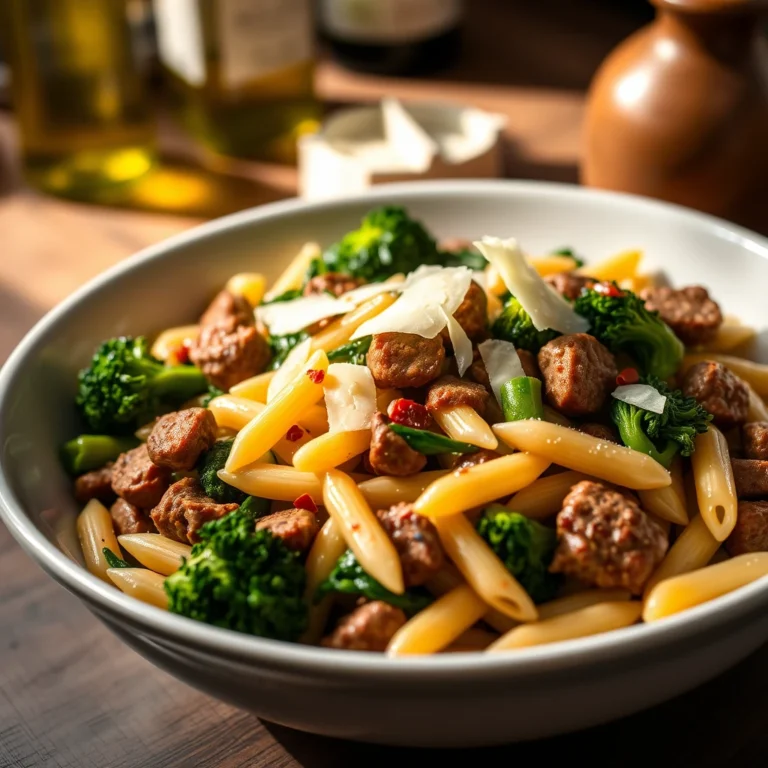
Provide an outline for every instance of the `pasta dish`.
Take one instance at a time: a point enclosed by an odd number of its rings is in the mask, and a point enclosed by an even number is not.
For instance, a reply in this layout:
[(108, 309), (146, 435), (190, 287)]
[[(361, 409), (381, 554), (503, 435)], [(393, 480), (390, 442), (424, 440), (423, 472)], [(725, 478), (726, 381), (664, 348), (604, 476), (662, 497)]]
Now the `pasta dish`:
[(270, 288), (260, 273), (234, 274), (195, 323), (166, 329), (151, 340), (138, 335), (106, 339), (79, 375), (76, 403), (84, 431), (61, 448), (81, 509), (76, 524), (86, 566), (92, 574), (139, 600), (198, 621), (267, 638), (398, 656), (462, 651), (505, 652), (662, 620), (768, 575), (768, 368), (743, 355), (756, 332), (723, 312), (703, 286), (672, 287), (640, 269), (642, 253), (630, 250), (587, 265), (570, 247), (544, 255), (526, 253), (514, 239), (438, 240), (403, 208), (391, 206), (371, 210), (357, 227), (329, 246), (307, 243)]

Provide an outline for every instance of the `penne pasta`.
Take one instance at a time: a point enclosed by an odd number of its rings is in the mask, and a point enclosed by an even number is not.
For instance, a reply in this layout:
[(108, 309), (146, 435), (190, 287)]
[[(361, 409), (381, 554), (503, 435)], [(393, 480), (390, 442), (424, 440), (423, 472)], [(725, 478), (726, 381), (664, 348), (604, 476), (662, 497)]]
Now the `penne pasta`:
[(110, 549), (115, 556), (122, 558), (122, 552), (114, 532), (112, 519), (109, 512), (104, 505), (96, 499), (91, 499), (78, 515), (76, 527), (86, 566), (90, 573), (109, 583), (109, 579), (107, 573), (109, 566), (103, 553), (104, 548)]
[(588, 589), (549, 601), (538, 606), (539, 620), (545, 620), (583, 609), (589, 606), (607, 602), (614, 602), (629, 601), (632, 596), (629, 590), (617, 588), (611, 589)]
[(164, 589), (164, 577), (157, 573), (143, 568), (109, 568), (106, 573), (109, 580), (123, 592), (141, 601), (162, 609), (168, 609), (168, 599)]
[(318, 243), (312, 242), (306, 242), (275, 282), (265, 296), (265, 300), (271, 300), (289, 290), (300, 289), (311, 261), (320, 256), (322, 252)]
[(428, 486), (436, 480), (448, 474), (447, 470), (433, 470), (404, 477), (384, 476), (367, 479), (359, 484), (359, 489), (373, 509), (386, 509), (401, 502), (414, 503)]
[(452, 439), (465, 442), (489, 450), (494, 450), (498, 445), (498, 440), (486, 421), (470, 406), (463, 405), (442, 409), (432, 413), (433, 418), (445, 433)]
[(720, 431), (711, 424), (706, 432), (695, 437), (695, 449), (691, 459), (699, 510), (703, 519), (713, 536), (719, 541), (724, 541), (736, 525), (738, 503), (729, 452), (725, 439)]
[(768, 397), (768, 365), (755, 362), (735, 356), (719, 353), (696, 352), (685, 355), (681, 369), (681, 374), (692, 366), (703, 361), (715, 361), (720, 363), (751, 386), (760, 397)]
[(166, 576), (172, 575), (180, 566), (183, 559), (190, 556), (191, 549), (189, 545), (176, 541), (155, 533), (137, 533), (118, 536), (118, 541), (122, 547), (144, 566), (150, 570)]
[(639, 490), (638, 494), (642, 508), (662, 519), (678, 525), (686, 525), (688, 521), (682, 466), (682, 461), (679, 456), (674, 459), (670, 468), (670, 475), (673, 482), (668, 486), (663, 488)]
[(652, 275), (646, 274), (637, 274), (633, 277), (618, 281), (618, 283), (620, 288), (637, 293), (646, 288), (654, 285), (654, 279)]
[(655, 585), (646, 598), (643, 611), (643, 619), (647, 622), (652, 622), (675, 614), (719, 597), (748, 584), (768, 574), (768, 552), (755, 552), (737, 556), (725, 561), (661, 581)]
[(629, 250), (621, 252), (595, 264), (584, 265), (576, 270), (577, 274), (592, 277), (599, 281), (618, 281), (634, 278), (643, 254), (638, 250)]
[(463, 514), (439, 517), (433, 520), (445, 550), (466, 581), (483, 601), (511, 618), (521, 621), (535, 621), (537, 617), (537, 609), (528, 595)]
[[(576, 259), (570, 256), (555, 254), (544, 256), (529, 256), (527, 259), (531, 264), (539, 275), (543, 277), (562, 272), (569, 272), (574, 270), (577, 266)], [(505, 289), (500, 292), (503, 293)]]
[(331, 470), (325, 474), (323, 482), (323, 500), (331, 518), (335, 521), (348, 546), (352, 550), (363, 569), (393, 593), (402, 594), (404, 590), (402, 567), (394, 545), (374, 514), (352, 478), (336, 470)]
[(749, 422), (758, 421), (768, 421), (768, 407), (762, 399), (755, 391), (752, 386), (747, 383), (749, 394), (748, 419)]
[(512, 496), (506, 505), (509, 509), (534, 519), (541, 519), (554, 515), (561, 509), (563, 501), (574, 485), (583, 480), (590, 479), (586, 474), (573, 471), (566, 471), (545, 477), (541, 477)]
[(431, 484), (419, 497), (414, 504), (414, 511), (431, 518), (456, 515), (459, 513), (509, 495), (533, 482), (551, 463), (546, 459), (522, 453), (518, 453), (499, 458), (464, 469), (453, 471)]
[(239, 273), (232, 276), (226, 284), (226, 289), (233, 294), (245, 298), (249, 305), (254, 308), (258, 306), (264, 297), (266, 289), (266, 280), (265, 276), (259, 273)]
[(487, 648), (487, 652), (496, 652), (546, 644), (600, 634), (632, 625), (639, 619), (642, 611), (642, 603), (635, 601), (600, 602), (577, 610), (540, 621), (520, 626), (513, 629)]
[(222, 481), (250, 495), (280, 501), (292, 501), (304, 494), (309, 494), (317, 504), (322, 498), (322, 480), (313, 473), (297, 471), (294, 467), (271, 464), (254, 464), (234, 473), (220, 470), (218, 475)]
[(349, 432), (327, 433), (311, 440), (303, 445), (293, 456), (293, 464), (296, 469), (307, 472), (321, 473), (339, 466), (353, 458), (358, 456), (370, 447), (371, 437), (371, 429), (365, 429)]
[(229, 394), (242, 398), (256, 401), (263, 404), (267, 402), (267, 398), (269, 386), (275, 374), (275, 371), (267, 371), (247, 379), (231, 387)]
[(743, 325), (733, 318), (726, 317), (723, 323), (718, 330), (714, 338), (702, 346), (703, 351), (716, 353), (727, 352), (744, 345), (753, 340), (756, 335), (756, 330), (752, 327)]
[(189, 346), (199, 337), (200, 329), (198, 325), (187, 325), (168, 329), (160, 333), (155, 340), (151, 347), (150, 352), (152, 356), (164, 362), (171, 364), (175, 364), (179, 363), (178, 354), (181, 349)]
[(720, 546), (720, 542), (713, 536), (701, 515), (697, 514), (679, 535), (668, 551), (665, 557), (652, 575), (645, 586), (644, 593), (646, 597), (657, 583), (678, 575), (702, 568), (708, 564)]
[(548, 459), (554, 463), (632, 489), (660, 488), (672, 484), (669, 472), (649, 456), (626, 447), (609, 442), (578, 431), (543, 421), (522, 420), (494, 425), (493, 429), (502, 440), (514, 447)]
[(311, 351), (323, 350), (329, 352), (349, 342), (352, 335), (363, 323), (381, 313), (395, 302), (396, 296), (389, 293), (384, 293), (378, 295), (349, 312), (312, 337)]
[(307, 408), (317, 403), (323, 396), (322, 379), (328, 366), (328, 358), (322, 350), (312, 355), (297, 377), (280, 391), (246, 426), (242, 428), (235, 439), (225, 467), (228, 472), (236, 471), (259, 459), (279, 441)]
[(453, 589), (414, 616), (394, 634), (387, 647), (387, 655), (396, 656), (435, 653), (447, 647), (483, 617), (489, 607), (468, 584), (462, 584)]
[(458, 637), (453, 643), (442, 651), (443, 653), (454, 652), (472, 652), (483, 651), (493, 642), (498, 639), (499, 633), (493, 632), (478, 628), (471, 628)]

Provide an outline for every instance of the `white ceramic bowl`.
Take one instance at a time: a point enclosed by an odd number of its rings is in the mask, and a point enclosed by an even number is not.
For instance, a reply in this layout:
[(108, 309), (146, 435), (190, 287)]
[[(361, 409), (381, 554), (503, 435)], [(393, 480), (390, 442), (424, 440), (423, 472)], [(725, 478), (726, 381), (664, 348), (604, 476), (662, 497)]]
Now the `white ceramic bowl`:
[[(217, 220), (148, 249), (97, 278), (49, 313), (24, 339), (0, 373), (0, 497), (3, 518), (16, 539), (49, 574), (78, 597), (122, 640), (153, 662), (193, 686), (279, 724), (332, 736), (400, 745), (471, 746), (533, 738), (591, 726), (651, 706), (704, 682), (740, 660), (768, 638), (768, 583), (767, 579), (658, 624), (636, 626), (601, 636), (501, 655), (463, 654), (392, 661), (379, 655), (309, 648), (242, 635), (193, 622), (137, 602), (88, 574), (83, 568), (74, 532), (75, 507), (70, 482), (59, 466), (56, 447), (77, 430), (72, 404), (77, 372), (102, 338), (121, 333), (150, 333), (195, 319), (213, 292), (238, 270), (259, 270), (272, 278), (307, 239), (327, 244), (352, 227), (369, 208), (384, 203), (403, 204), (440, 236), (516, 236), (532, 253), (570, 244), (594, 260), (625, 248), (643, 248), (648, 266), (663, 270), (674, 284), (702, 283), (710, 287), (726, 310), (765, 330), (768, 326), (764, 287), (768, 284), (768, 240), (713, 218), (644, 199), (565, 186), (522, 182), (440, 182), (381, 187), (357, 199), (315, 204), (289, 200)], [(768, 360), (768, 331), (763, 330), (757, 352)]]

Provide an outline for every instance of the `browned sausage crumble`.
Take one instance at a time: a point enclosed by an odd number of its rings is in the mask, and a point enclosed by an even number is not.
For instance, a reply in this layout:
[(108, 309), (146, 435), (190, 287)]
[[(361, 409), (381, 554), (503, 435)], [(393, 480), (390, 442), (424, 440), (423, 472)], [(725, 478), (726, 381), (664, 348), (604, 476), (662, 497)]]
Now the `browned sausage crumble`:
[(440, 378), (430, 385), (427, 394), (425, 405), (430, 412), (435, 412), (447, 408), (458, 406), (469, 406), (482, 416), (485, 412), (489, 397), (488, 391), (481, 384), (461, 379), (451, 375), (447, 375)]
[(713, 416), (714, 424), (724, 430), (745, 423), (748, 417), (749, 399), (749, 391), (743, 381), (720, 363), (712, 361), (703, 361), (691, 367), (686, 373), (681, 387), (684, 394), (697, 400)]
[(427, 462), (426, 456), (411, 448), (404, 439), (390, 429), (388, 417), (381, 413), (376, 413), (371, 421), (372, 437), (370, 449), (368, 455), (368, 463), (375, 473), (380, 475), (405, 476), (415, 474), (423, 469)]
[(141, 533), (149, 533), (156, 532), (155, 526), (150, 518), (144, 511), (124, 500), (119, 498), (112, 505), (110, 509), (110, 513), (115, 529), (119, 535)]
[(644, 301), (647, 309), (658, 312), (661, 318), (686, 346), (694, 346), (703, 344), (711, 340), (716, 334), (723, 320), (719, 305), (711, 299), (706, 289), (699, 286), (688, 286), (681, 289), (674, 289), (666, 287), (649, 287), (640, 292), (640, 296)]
[(350, 650), (383, 652), (396, 632), (406, 623), (406, 615), (402, 610), (382, 601), (373, 601), (364, 604), (346, 616), (342, 618), (333, 632), (322, 640), (323, 647)]
[(561, 272), (549, 275), (543, 278), (554, 290), (565, 298), (571, 301), (575, 301), (579, 296), (584, 288), (591, 288), (595, 283), (596, 279), (571, 272)]
[(273, 513), (258, 520), (256, 524), (256, 530), (267, 530), (274, 536), (280, 539), (289, 549), (300, 552), (307, 552), (311, 546), (319, 529), (319, 525), (316, 515), (307, 510), (294, 508)]
[(738, 555), (754, 552), (768, 551), (768, 501), (742, 501), (738, 503), (737, 516), (737, 523), (725, 543), (725, 547), (729, 554), (734, 557)]
[(744, 425), (742, 429), (742, 437), (744, 454), (747, 459), (768, 460), (768, 422), (763, 421), (761, 422), (751, 422)]
[(149, 455), (146, 444), (142, 444), (136, 448), (121, 454), (115, 462), (112, 469), (112, 488), (116, 494), (130, 503), (142, 509), (150, 509), (158, 503), (170, 485), (171, 477), (171, 471), (166, 467), (160, 467), (153, 463)]
[(439, 335), (431, 339), (426, 339), (418, 335), (393, 332), (373, 335), (367, 358), (367, 364), (372, 374), (377, 387), (384, 389), (392, 388), (396, 389), (413, 388), (424, 386), (441, 374), (445, 355), (442, 339)]
[(176, 471), (188, 471), (194, 467), (201, 453), (211, 448), (216, 440), (217, 425), (213, 414), (207, 408), (191, 408), (163, 415), (155, 424), (147, 440), (148, 453), (152, 461), (157, 465), (164, 466)]
[(76, 478), (74, 492), (76, 500), (81, 503), (85, 503), (93, 499), (108, 503), (115, 499), (115, 494), (112, 487), (112, 471), (113, 463), (111, 462), (101, 468), (88, 472)]
[(738, 459), (732, 459), (734, 481), (737, 495), (739, 499), (751, 499), (768, 497), (768, 460)]
[[(473, 279), (461, 303), (452, 315), (471, 340), (478, 341), (485, 337), (488, 325), (488, 316), (487, 297), (485, 292)], [(441, 333), (445, 346), (451, 348), (450, 336), (447, 327)]]
[(365, 283), (363, 279), (342, 273), (327, 273), (322, 275), (318, 275), (310, 279), (305, 286), (303, 292), (303, 296), (320, 295), (328, 292), (337, 298), (347, 292), (359, 287)]

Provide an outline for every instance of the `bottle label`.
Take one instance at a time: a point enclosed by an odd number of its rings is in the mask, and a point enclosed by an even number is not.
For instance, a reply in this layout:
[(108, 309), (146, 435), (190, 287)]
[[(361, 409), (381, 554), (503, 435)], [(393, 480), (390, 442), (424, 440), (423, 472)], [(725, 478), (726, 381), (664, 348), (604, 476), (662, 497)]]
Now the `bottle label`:
[(154, 0), (153, 6), (155, 15), (158, 43), (158, 55), (164, 65), (182, 79), (195, 86), (203, 85), (206, 78), (206, 70), (202, 32), (198, 4), (192, 0)]
[(450, 29), (458, 23), (462, 12), (462, 0), (320, 0), (320, 21), (325, 31), (333, 37), (345, 42), (360, 43), (406, 43), (430, 38)]

